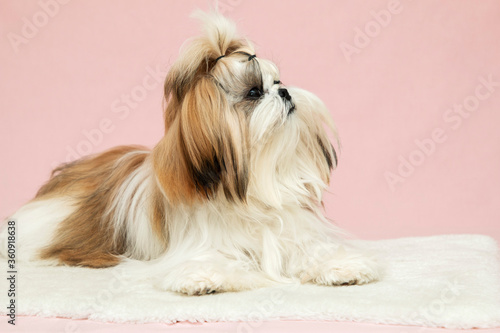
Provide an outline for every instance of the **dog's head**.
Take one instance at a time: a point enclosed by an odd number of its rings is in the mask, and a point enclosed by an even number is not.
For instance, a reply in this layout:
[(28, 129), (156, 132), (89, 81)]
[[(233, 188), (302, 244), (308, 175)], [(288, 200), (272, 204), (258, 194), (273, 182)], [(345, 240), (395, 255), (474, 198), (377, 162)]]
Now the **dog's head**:
[(279, 70), (271, 61), (257, 57), (252, 44), (238, 36), (234, 23), (219, 14), (197, 13), (203, 22), (203, 35), (191, 41), (171, 68), (165, 81), (165, 136), (155, 148), (153, 155), (155, 172), (160, 185), (169, 201), (190, 204), (198, 201), (219, 199), (237, 202), (259, 201), (268, 206), (281, 206), (284, 202), (321, 201), (321, 192), (327, 186), (331, 169), (336, 166), (336, 153), (329, 141), (324, 126), (329, 127), (335, 136), (333, 124), (323, 103), (314, 95), (300, 89), (287, 87), (281, 82)]

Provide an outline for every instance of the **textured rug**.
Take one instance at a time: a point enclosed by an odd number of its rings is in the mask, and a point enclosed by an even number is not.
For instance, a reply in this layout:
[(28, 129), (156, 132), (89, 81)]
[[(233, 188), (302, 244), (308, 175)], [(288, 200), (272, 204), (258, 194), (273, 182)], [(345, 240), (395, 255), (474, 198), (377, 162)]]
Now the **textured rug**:
[[(326, 287), (310, 285), (287, 285), (244, 292), (215, 294), (203, 296), (186, 296), (157, 290), (149, 283), (130, 280), (124, 267), (98, 270), (66, 267), (46, 267), (24, 264), (18, 265), (16, 296), (16, 315), (35, 315), (49, 317), (87, 318), (100, 321), (121, 322), (153, 322), (252, 321), (290, 319), (345, 321), (455, 328), (485, 328), (500, 327), (500, 271), (498, 247), (491, 237), (476, 235), (449, 235), (440, 236), (373, 241), (356, 241), (357, 245), (377, 253), (384, 266), (384, 273), (380, 282), (359, 286)], [(6, 314), (8, 281), (4, 277), (0, 281), (0, 314)], [(7, 271), (7, 262), (2, 258), (0, 265)]]

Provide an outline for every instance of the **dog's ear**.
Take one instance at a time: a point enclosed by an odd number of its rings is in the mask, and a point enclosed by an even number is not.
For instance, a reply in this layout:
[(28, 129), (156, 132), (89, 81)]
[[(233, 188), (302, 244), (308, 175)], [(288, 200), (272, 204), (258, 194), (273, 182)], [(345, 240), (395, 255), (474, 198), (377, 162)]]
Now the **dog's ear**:
[(211, 73), (221, 55), (228, 55), (246, 45), (246, 42), (238, 37), (234, 23), (219, 14), (214, 13), (210, 14), (200, 12), (196, 14), (202, 20), (204, 34), (190, 42), (170, 70), (165, 82), (165, 99), (167, 103), (165, 110), (165, 136), (155, 148), (153, 154), (155, 172), (158, 180), (169, 200), (180, 202), (192, 202), (197, 199), (210, 198), (218, 194), (223, 195), (229, 200), (245, 200), (248, 181), (248, 156), (245, 116), (238, 113), (230, 107), (223, 90)]
[(246, 128), (246, 123), (243, 115), (230, 108), (224, 95), (213, 78), (208, 76), (204, 76), (197, 80), (196, 84), (186, 92), (176, 116), (172, 121), (165, 136), (155, 148), (153, 152), (155, 173), (160, 184), (168, 199), (175, 202), (186, 202), (190, 203), (200, 199), (209, 199), (217, 195), (223, 195), (229, 200), (245, 201), (248, 182), (248, 154)]
[(246, 45), (246, 41), (239, 38), (234, 23), (217, 13), (210, 14), (199, 12), (195, 14), (203, 23), (203, 35), (191, 41), (171, 68), (165, 81), (165, 136), (153, 151), (154, 168), (159, 183), (167, 197), (171, 201), (190, 203), (196, 200), (211, 198), (216, 195), (223, 195), (229, 200), (245, 200), (248, 181), (248, 156), (246, 126), (244, 116), (231, 109), (222, 89), (211, 74), (219, 56), (228, 55)]

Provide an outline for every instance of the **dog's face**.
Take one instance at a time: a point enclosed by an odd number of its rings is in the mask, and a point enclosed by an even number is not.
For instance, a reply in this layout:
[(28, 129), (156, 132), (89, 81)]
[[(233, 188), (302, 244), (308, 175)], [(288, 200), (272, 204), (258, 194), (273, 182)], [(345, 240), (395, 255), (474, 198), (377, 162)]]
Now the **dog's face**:
[(295, 110), (294, 102), (288, 91), (282, 84), (277, 66), (269, 60), (261, 59), (245, 53), (222, 58), (212, 70), (212, 75), (219, 85), (219, 89), (222, 89), (227, 101), (234, 110), (243, 114), (247, 120), (250, 136), (251, 146), (255, 146), (264, 138), (264, 134), (270, 133), (283, 125)]
[(203, 200), (225, 200), (244, 203), (260, 201), (267, 206), (280, 206), (287, 202), (309, 205), (321, 201), (321, 193), (328, 183), (330, 170), (337, 164), (335, 152), (327, 137), (324, 125), (334, 129), (327, 110), (317, 97), (300, 89), (283, 86), (277, 66), (269, 60), (256, 57), (252, 45), (238, 37), (232, 23), (217, 15), (208, 15), (203, 18), (205, 22), (205, 35), (192, 41), (169, 71), (165, 85), (165, 93), (167, 104), (165, 114), (166, 135), (154, 150), (155, 170), (159, 182), (168, 198), (173, 202), (191, 203)]

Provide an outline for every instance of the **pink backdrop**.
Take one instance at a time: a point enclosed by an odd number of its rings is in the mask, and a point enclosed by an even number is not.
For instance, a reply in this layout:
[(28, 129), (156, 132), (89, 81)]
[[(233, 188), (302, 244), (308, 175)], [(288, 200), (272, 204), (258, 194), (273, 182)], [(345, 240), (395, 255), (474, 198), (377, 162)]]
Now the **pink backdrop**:
[[(500, 3), (496, 1), (405, 1), (401, 0), (351, 1), (269, 1), (220, 0), (220, 9), (238, 22), (242, 31), (257, 44), (259, 57), (270, 57), (280, 65), (283, 82), (311, 90), (324, 99), (338, 125), (343, 145), (339, 167), (333, 177), (330, 194), (325, 197), (328, 216), (359, 237), (372, 239), (450, 233), (484, 233), (500, 238), (500, 132), (497, 127), (500, 120)], [(213, 1), (137, 1), (57, 0), (5, 1), (1, 1), (0, 80), (0, 143), (3, 156), (1, 165), (0, 216), (6, 216), (32, 197), (57, 163), (88, 153), (98, 152), (119, 144), (141, 144), (153, 146), (162, 135), (161, 106), (163, 73), (177, 56), (180, 45), (197, 31), (197, 23), (187, 17), (195, 7), (207, 9)]]
[[(373, 239), (451, 233), (482, 233), (500, 239), (500, 59), (500, 1), (360, 0), (330, 1), (220, 0), (219, 7), (229, 16), (238, 21), (242, 31), (257, 44), (259, 57), (269, 57), (280, 65), (283, 82), (305, 88), (318, 94), (328, 105), (339, 129), (343, 145), (339, 166), (325, 200), (327, 215), (338, 224), (361, 238)], [(56, 164), (83, 154), (98, 152), (119, 144), (141, 144), (152, 146), (162, 137), (161, 101), (164, 72), (177, 56), (180, 45), (197, 31), (197, 25), (188, 16), (195, 7), (206, 9), (214, 1), (200, 0), (179, 1), (87, 0), (2, 0), (0, 4), (0, 145), (2, 153), (0, 187), (0, 216), (5, 217), (31, 198)]]

